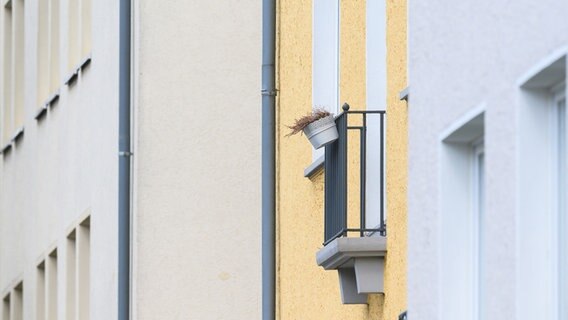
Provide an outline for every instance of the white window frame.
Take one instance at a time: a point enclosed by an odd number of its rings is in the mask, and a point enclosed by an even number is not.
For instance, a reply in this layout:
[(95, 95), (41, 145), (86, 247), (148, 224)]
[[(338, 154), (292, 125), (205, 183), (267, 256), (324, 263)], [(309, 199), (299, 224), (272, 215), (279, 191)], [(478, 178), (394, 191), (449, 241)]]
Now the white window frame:
[[(312, 104), (313, 108), (322, 108), (336, 115), (339, 110), (339, 73), (340, 59), (339, 55), (340, 29), (340, 4), (339, 0), (313, 0), (313, 13), (312, 56)], [(313, 149), (313, 162), (324, 155), (324, 148), (317, 150)]]
[[(557, 320), (566, 319), (568, 316), (568, 304), (566, 300), (568, 297), (568, 273), (566, 272), (568, 255), (567, 235), (568, 229), (568, 224), (566, 203), (567, 195), (567, 156), (567, 127), (568, 122), (566, 110), (566, 84), (563, 82), (551, 89), (551, 121), (553, 130), (554, 142), (553, 154), (551, 158), (553, 162), (551, 176), (556, 177), (553, 188), (555, 190), (553, 202), (555, 206), (554, 212), (556, 212), (555, 222), (557, 229), (556, 241), (552, 241), (556, 246), (557, 257), (556, 270), (552, 270), (558, 277), (556, 292), (558, 313)], [(562, 107), (559, 104), (564, 103)]]
[(516, 233), (516, 313), (520, 320), (540, 318), (545, 319), (565, 319), (560, 313), (563, 304), (559, 303), (561, 298), (561, 287), (559, 283), (561, 272), (560, 244), (559, 203), (562, 199), (559, 194), (558, 167), (559, 163), (558, 114), (557, 100), (566, 89), (565, 83), (566, 75), (566, 51), (562, 49), (552, 53), (539, 62), (518, 80), (519, 90), (517, 126), (517, 204)]
[(439, 208), (440, 213), (439, 222), (439, 259), (440, 271), (439, 284), (440, 288), (438, 300), (441, 320), (459, 319), (466, 320), (476, 320), (480, 319), (482, 300), (480, 299), (482, 288), (480, 284), (481, 280), (479, 264), (482, 260), (479, 241), (480, 237), (480, 214), (483, 207), (479, 206), (483, 194), (479, 192), (484, 184), (480, 178), (485, 179), (485, 174), (480, 176), (482, 166), (485, 167), (485, 161), (480, 162), (479, 156), (484, 154), (483, 142), (485, 131), (485, 104), (481, 104), (460, 117), (440, 135)]
[(473, 282), (472, 286), (474, 293), (473, 297), (474, 315), (473, 319), (483, 319), (483, 306), (484, 302), (483, 289), (483, 248), (484, 244), (483, 240), (484, 236), (483, 230), (485, 210), (485, 154), (483, 137), (472, 143), (472, 175), (471, 179), (472, 201), (472, 235), (474, 238), (472, 242), (472, 260), (474, 261)]

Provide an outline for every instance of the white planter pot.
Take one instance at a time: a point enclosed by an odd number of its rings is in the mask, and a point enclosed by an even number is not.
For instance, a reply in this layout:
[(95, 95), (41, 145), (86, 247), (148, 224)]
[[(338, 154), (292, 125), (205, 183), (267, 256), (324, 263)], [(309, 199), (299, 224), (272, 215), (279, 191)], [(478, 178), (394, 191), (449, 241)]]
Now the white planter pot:
[(338, 139), (339, 136), (335, 122), (334, 117), (331, 115), (324, 118), (322, 118), (308, 125), (303, 131), (315, 149), (319, 149), (332, 142)]

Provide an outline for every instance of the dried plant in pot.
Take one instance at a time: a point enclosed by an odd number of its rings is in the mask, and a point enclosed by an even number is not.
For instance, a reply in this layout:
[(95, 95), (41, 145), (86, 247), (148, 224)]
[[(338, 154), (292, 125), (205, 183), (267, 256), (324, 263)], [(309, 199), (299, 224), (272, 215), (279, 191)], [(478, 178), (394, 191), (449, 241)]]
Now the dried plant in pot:
[(288, 127), (292, 130), (288, 135), (289, 136), (303, 132), (315, 149), (319, 149), (324, 146), (337, 140), (339, 136), (334, 117), (331, 113), (323, 109), (315, 109), (314, 111), (300, 118), (295, 120), (294, 124)]

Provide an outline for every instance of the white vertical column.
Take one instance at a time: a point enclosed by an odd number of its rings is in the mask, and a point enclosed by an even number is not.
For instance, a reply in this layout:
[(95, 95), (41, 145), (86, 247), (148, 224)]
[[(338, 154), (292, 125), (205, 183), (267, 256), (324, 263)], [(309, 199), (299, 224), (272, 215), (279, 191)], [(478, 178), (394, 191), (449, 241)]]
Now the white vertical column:
[[(312, 100), (313, 108), (322, 108), (327, 110), (332, 113), (337, 114), (339, 109), (339, 18), (339, 0), (314, 0), (313, 2), (312, 67)], [(314, 150), (313, 155), (314, 160), (324, 154), (323, 148), (319, 150)]]
[[(387, 60), (386, 37), (386, 5), (384, 0), (367, 0), (366, 21), (366, 94), (367, 110), (386, 110), (387, 96), (386, 98), (387, 74), (386, 66)], [(367, 167), (366, 180), (366, 228), (376, 228), (380, 223), (380, 196), (381, 192), (386, 196), (384, 189), (380, 182), (380, 170), (381, 166), (380, 157), (380, 135), (386, 133), (386, 117), (382, 134), (380, 129), (380, 115), (367, 115), (367, 152), (366, 163)], [(382, 158), (386, 161), (386, 157)]]

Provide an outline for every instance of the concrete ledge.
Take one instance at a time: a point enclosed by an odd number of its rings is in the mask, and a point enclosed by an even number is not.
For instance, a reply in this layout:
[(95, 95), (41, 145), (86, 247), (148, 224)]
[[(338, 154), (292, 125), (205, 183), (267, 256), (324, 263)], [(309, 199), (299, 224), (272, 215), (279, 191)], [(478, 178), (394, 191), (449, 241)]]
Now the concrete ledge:
[(83, 71), (88, 66), (89, 66), (92, 60), (92, 54), (90, 53), (86, 56), (74, 67), (72, 69), (64, 82), (65, 85), (70, 86), (74, 84), (74, 83), (78, 78), (79, 73)]
[(409, 99), (409, 93), (410, 87), (406, 87), (406, 88), (402, 90), (399, 94), (399, 98), (400, 100), (404, 100), (408, 101)]
[(387, 250), (385, 237), (346, 237), (336, 239), (317, 252), (316, 257), (317, 264), (327, 270), (334, 270), (343, 267), (354, 265), (353, 257), (354, 258), (385, 257)]
[(337, 270), (339, 277), (341, 299), (344, 304), (366, 304), (368, 293), (384, 293), (384, 273), (386, 249), (386, 238), (382, 237), (362, 237), (360, 238), (340, 238), (336, 239), (317, 252), (316, 257), (317, 264), (327, 270)]
[(325, 161), (325, 157), (326, 156), (322, 155), (312, 162), (304, 171), (304, 177), (309, 178), (310, 178), (316, 173), (320, 171), (323, 167)]
[(12, 139), (11, 139), (13, 143), (17, 143), (23, 138), (24, 132), (24, 127), (19, 127), (21, 128), (18, 128), (12, 137)]
[(0, 149), (0, 154), (6, 155), (11, 149), (12, 147), (12, 143), (11, 141), (7, 143), (1, 148), (3, 149)]

